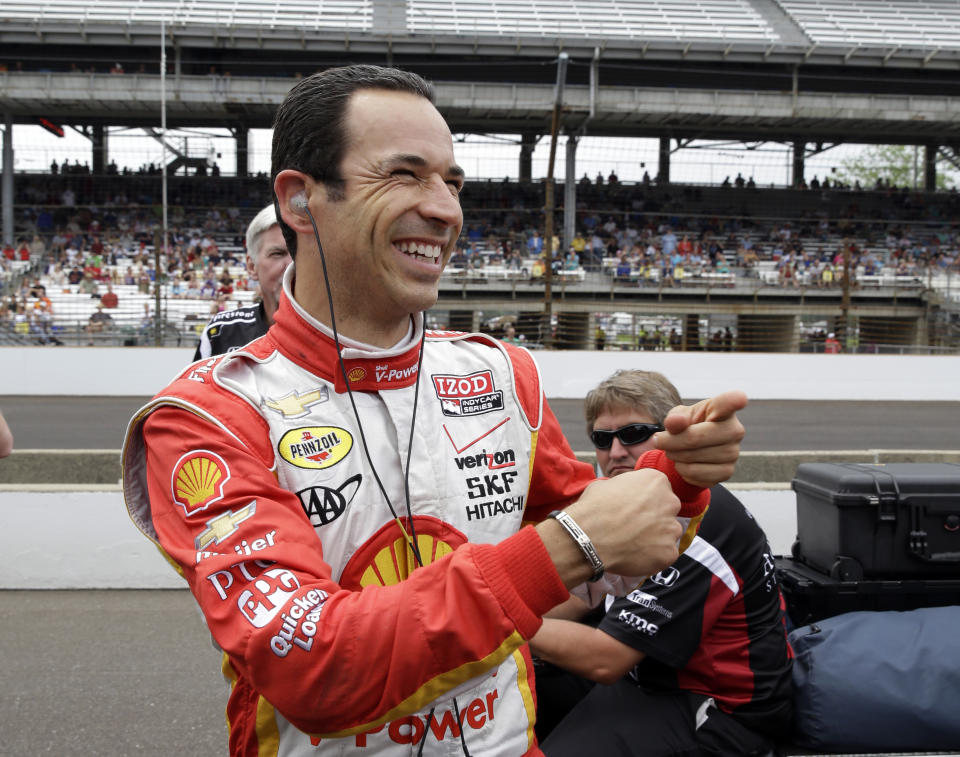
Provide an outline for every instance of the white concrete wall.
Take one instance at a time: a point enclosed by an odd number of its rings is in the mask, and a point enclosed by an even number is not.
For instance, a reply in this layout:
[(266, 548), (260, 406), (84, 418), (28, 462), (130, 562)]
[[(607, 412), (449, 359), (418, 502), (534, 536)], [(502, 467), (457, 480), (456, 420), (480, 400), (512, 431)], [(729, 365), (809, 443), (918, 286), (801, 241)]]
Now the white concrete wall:
[[(705, 397), (730, 388), (743, 389), (752, 399), (851, 400), (960, 400), (960, 357), (629, 352), (537, 352), (546, 390), (549, 397), (578, 398), (619, 367), (658, 370), (672, 377), (685, 398)], [(126, 516), (119, 488), (94, 491), (42, 491), (8, 487), (0, 491), (0, 589), (52, 588), (162, 588), (183, 586), (181, 580)], [(148, 396), (156, 392), (191, 360), (193, 349), (113, 348), (61, 348), (0, 348), (0, 395)], [(796, 532), (795, 497), (789, 489), (748, 489), (735, 491), (766, 530), (776, 554), (788, 554)]]
[[(578, 398), (618, 368), (637, 368), (660, 371), (671, 377), (684, 397), (700, 399), (728, 389), (743, 389), (751, 399), (846, 400), (960, 400), (960, 356), (835, 355), (592, 351), (588, 352), (534, 352), (542, 372), (547, 395), (553, 398)], [(0, 347), (0, 395), (152, 396), (191, 361), (193, 348), (34, 348)]]
[[(149, 540), (139, 532), (127, 515), (119, 487), (95, 491), (33, 491), (0, 490), (0, 589), (183, 588), (185, 584)], [(795, 495), (788, 489), (754, 489), (734, 491), (766, 530), (775, 554), (788, 554), (796, 532)]]

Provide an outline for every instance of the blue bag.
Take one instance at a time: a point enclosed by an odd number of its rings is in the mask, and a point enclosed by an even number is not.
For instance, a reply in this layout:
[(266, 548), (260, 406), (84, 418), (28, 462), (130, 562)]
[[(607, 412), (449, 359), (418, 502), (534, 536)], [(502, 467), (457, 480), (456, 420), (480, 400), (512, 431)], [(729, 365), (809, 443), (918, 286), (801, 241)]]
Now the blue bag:
[(793, 671), (796, 729), (795, 742), (807, 748), (831, 751), (917, 751), (960, 748), (960, 606), (922, 608), (906, 612), (853, 612), (835, 616), (796, 629), (788, 635), (796, 656)]

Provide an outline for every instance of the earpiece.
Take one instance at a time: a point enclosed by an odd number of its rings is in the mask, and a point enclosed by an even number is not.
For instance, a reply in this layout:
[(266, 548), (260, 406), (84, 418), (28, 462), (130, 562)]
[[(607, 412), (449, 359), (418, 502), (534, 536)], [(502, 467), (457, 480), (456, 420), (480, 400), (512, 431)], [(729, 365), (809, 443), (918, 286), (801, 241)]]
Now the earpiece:
[(295, 212), (302, 212), (307, 210), (307, 199), (305, 191), (300, 191), (291, 197), (290, 202), (291, 209)]

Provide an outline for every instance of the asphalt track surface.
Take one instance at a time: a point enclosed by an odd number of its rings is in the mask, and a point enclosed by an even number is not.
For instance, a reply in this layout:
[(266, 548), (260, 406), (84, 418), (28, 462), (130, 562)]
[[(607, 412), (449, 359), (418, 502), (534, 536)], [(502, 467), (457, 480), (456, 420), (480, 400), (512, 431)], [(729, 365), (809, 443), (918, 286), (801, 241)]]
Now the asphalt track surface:
[[(783, 400), (751, 401), (740, 415), (747, 432), (741, 448), (746, 451), (899, 449), (912, 450), (960, 450), (960, 402), (787, 401)], [(147, 401), (147, 397), (74, 397), (0, 396), (0, 407), (14, 433), (16, 447), (22, 449), (120, 449), (127, 423), (136, 410)], [(583, 419), (583, 401), (575, 399), (554, 399), (550, 404), (574, 450), (591, 450)]]

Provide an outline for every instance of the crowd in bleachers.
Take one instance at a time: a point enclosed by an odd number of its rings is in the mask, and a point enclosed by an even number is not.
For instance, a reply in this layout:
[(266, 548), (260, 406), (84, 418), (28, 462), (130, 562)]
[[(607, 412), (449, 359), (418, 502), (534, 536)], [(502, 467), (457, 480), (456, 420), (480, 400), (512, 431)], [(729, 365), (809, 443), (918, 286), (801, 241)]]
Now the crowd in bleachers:
[[(960, 273), (960, 233), (952, 221), (959, 206), (956, 194), (921, 195), (884, 186), (872, 192), (762, 191), (739, 182), (730, 188), (620, 183), (613, 174), (579, 181), (575, 234), (566, 244), (560, 242), (564, 213), (558, 210), (551, 242), (543, 240), (543, 184), (505, 181), (470, 182), (463, 195), (466, 224), (444, 278), (472, 283), (500, 279), (535, 285), (544, 278), (548, 265), (558, 281), (595, 287), (765, 286), (822, 288), (841, 287), (848, 276), (852, 286), (929, 286)], [(250, 217), (266, 200), (265, 177), (242, 179), (171, 177), (168, 246), (162, 247), (158, 178), (149, 175), (97, 177), (67, 164), (53, 174), (16, 177), (17, 240), (0, 254), (0, 332), (51, 342), (65, 329), (89, 342), (120, 327), (129, 341), (152, 335), (158, 279), (164, 319), (183, 337), (190, 337), (215, 311), (251, 301), (257, 284), (246, 279), (243, 234)], [(160, 276), (155, 269), (154, 245), (162, 248)]]

